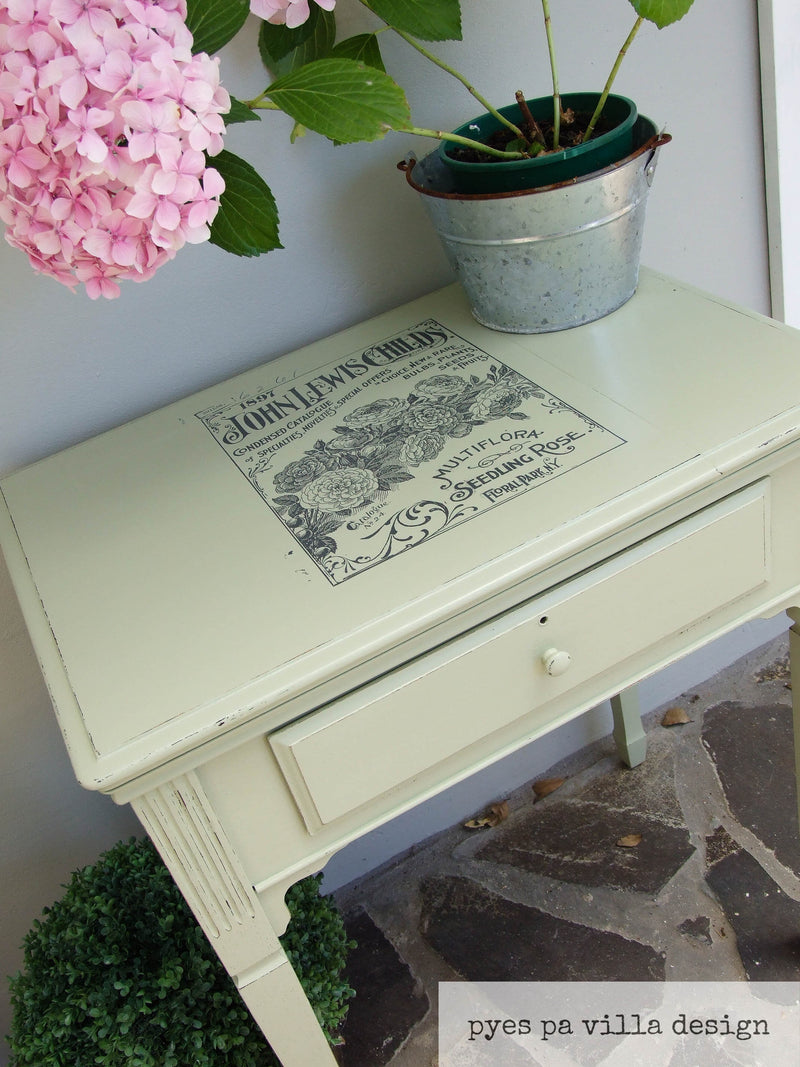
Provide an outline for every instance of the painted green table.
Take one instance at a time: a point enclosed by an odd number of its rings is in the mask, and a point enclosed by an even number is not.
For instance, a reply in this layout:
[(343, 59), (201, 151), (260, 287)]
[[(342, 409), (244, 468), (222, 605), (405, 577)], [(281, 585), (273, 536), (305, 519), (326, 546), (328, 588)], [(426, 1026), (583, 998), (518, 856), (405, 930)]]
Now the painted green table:
[(637, 681), (746, 620), (800, 606), (800, 337), (796, 332), (645, 271), (637, 294), (624, 308), (597, 323), (556, 335), (519, 337), (490, 332), (471, 320), (459, 288), (450, 287), (128, 424), (11, 475), (3, 481), (0, 537), (76, 773), (82, 784), (132, 804), (285, 1067), (334, 1062), (277, 939), (286, 922), (285, 889), (359, 835), (612, 696), (617, 739), (628, 763), (644, 757), (643, 734), (628, 693)]

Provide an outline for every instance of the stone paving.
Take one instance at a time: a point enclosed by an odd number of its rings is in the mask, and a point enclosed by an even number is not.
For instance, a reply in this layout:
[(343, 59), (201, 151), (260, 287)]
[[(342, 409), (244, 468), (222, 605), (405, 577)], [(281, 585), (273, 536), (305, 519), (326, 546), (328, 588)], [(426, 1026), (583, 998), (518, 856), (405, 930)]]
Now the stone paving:
[[(455, 825), (335, 895), (357, 945), (349, 962), (349, 979), (356, 991), (337, 1056), (342, 1067), (436, 1067), (438, 981), (701, 980), (800, 980), (800, 833), (797, 820), (787, 639), (779, 638), (647, 717), (648, 757), (634, 770), (622, 767), (610, 739), (592, 746), (547, 772), (564, 784), (541, 799), (528, 784), (507, 797), (508, 817), (494, 827), (472, 831)], [(668, 707), (679, 707), (689, 721), (667, 727), (661, 723)]]

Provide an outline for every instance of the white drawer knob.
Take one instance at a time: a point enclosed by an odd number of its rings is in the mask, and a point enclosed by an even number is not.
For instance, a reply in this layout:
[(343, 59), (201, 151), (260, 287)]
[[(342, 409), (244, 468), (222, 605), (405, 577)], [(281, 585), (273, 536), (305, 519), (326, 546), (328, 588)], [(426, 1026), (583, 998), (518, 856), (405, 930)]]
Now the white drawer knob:
[(553, 676), (559, 676), (566, 672), (569, 668), (572, 662), (571, 656), (568, 652), (554, 648), (550, 648), (543, 653), (542, 658), (542, 663), (547, 674)]

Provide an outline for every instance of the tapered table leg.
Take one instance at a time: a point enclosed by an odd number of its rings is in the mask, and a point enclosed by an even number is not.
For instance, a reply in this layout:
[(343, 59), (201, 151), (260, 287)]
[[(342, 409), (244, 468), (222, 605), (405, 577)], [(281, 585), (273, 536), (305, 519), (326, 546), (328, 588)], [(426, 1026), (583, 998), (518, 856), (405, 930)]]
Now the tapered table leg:
[(630, 767), (634, 767), (644, 761), (647, 747), (646, 736), (642, 726), (637, 687), (633, 686), (611, 698), (614, 727), (613, 736), (620, 757)]
[(798, 810), (800, 816), (800, 608), (793, 608), (788, 610), (788, 614), (792, 621), (792, 625), (789, 631), (789, 642), (793, 716), (793, 724)]
[(269, 916), (248, 878), (195, 773), (180, 776), (132, 802), (137, 814), (168, 867), (176, 883), (232, 979), (252, 1015), (284, 1067), (337, 1067), (334, 1055), (279, 940), (289, 914), (282, 901), (274, 901)]
[(291, 965), (284, 954), (283, 958), (275, 957), (268, 961), (266, 971), (253, 978), (246, 976), (247, 984), (239, 985), (244, 976), (236, 976), (239, 992), (256, 1022), (268, 1038), (270, 1045), (284, 1067), (335, 1067), (337, 1062)]

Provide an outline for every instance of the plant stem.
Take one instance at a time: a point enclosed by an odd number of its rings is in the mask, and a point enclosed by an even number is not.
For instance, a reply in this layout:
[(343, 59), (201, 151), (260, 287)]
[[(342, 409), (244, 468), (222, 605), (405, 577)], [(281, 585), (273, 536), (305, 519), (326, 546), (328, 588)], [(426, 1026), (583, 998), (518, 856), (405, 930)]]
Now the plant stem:
[(582, 138), (583, 142), (589, 140), (593, 133), (601, 114), (620, 66), (644, 19), (640, 15), (636, 20), (633, 27), (620, 50), (590, 122)]
[(519, 152), (507, 152), (496, 149), (479, 141), (473, 140), (450, 132), (413, 126), (404, 127), (400, 130), (395, 132), (409, 133), (417, 135), (455, 143), (467, 147), (474, 148), (482, 153), (506, 160), (516, 160), (530, 158), (526, 154)]
[(553, 149), (558, 151), (560, 136), (561, 102), (559, 88), (555, 49), (553, 40), (549, 0), (542, 0), (546, 35), (548, 46), (550, 66), (552, 75), (554, 116), (553, 117)]
[(251, 110), (283, 110), (268, 99), (265, 92), (257, 97), (247, 101), (242, 101), (243, 104)]
[(496, 120), (513, 132), (515, 137), (527, 143), (527, 139), (521, 130), (506, 118), (489, 102), (477, 90), (463, 75), (427, 49), (407, 33), (393, 26), (388, 26), (398, 35), (427, 59), (438, 67), (458, 80)]
[(517, 90), (515, 94), (515, 98), (525, 121), (533, 132), (533, 136), (532, 140), (540, 143), (543, 148), (546, 148), (545, 138), (539, 125), (532, 114), (526, 101), (522, 90)]
[[(394, 132), (411, 133), (417, 135), (448, 141), (472, 148), (482, 153), (502, 159), (513, 160), (529, 158), (524, 152), (509, 152), (496, 149), (480, 141), (461, 136), (454, 133), (412, 126), (408, 126)], [(241, 102), (252, 110), (273, 110), (282, 111), (280, 107), (269, 100), (263, 94), (251, 100)], [(538, 144), (533, 148), (541, 148)]]

